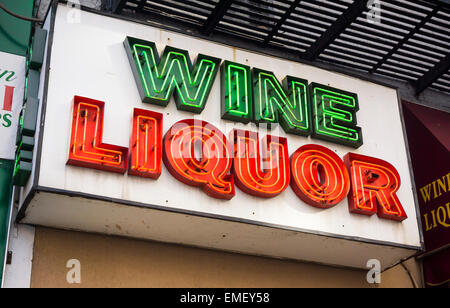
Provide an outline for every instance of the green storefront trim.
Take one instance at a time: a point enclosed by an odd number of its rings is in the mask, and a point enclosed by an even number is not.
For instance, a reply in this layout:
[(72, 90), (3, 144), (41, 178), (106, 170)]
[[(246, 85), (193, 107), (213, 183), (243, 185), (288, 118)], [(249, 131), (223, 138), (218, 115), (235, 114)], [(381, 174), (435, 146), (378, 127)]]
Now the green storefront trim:
[(6, 254), (8, 237), (10, 218), (12, 190), (12, 177), (14, 165), (14, 161), (4, 160), (0, 160), (0, 284), (3, 276), (3, 268), (5, 260)]
[[(12, 16), (0, 9), (0, 51), (21, 56), (26, 56), (29, 43), (32, 26), (31, 22), (22, 20)], [(3, 5), (11, 11), (25, 17), (32, 17), (34, 8), (34, 0), (0, 0)]]

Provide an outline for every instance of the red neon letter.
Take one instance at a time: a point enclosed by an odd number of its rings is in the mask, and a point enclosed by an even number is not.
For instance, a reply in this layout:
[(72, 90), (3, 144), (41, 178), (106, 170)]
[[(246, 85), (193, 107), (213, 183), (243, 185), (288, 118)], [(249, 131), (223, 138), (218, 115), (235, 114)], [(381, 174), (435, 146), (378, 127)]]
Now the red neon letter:
[(139, 176), (148, 178), (157, 179), (161, 175), (162, 155), (162, 144), (163, 114), (141, 109), (134, 109), (133, 122), (132, 130), (133, 130), (130, 144), (131, 154), (131, 158), (129, 171), (129, 175)]
[(3, 110), (12, 112), (12, 106), (14, 90), (16, 88), (9, 86), (5, 86), (5, 92), (4, 99)]
[(261, 164), (260, 149), (258, 133), (240, 130), (232, 131), (234, 143), (234, 162), (233, 169), (236, 183), (241, 190), (247, 193), (258, 197), (271, 198), (280, 194), (288, 187), (290, 180), (289, 156), (288, 152), (287, 139), (270, 136), (266, 136), (263, 140), (263, 147), (262, 152), (264, 168), (261, 168)]
[[(193, 186), (199, 186), (211, 197), (222, 199), (229, 199), (233, 198), (235, 194), (233, 177), (228, 174), (232, 165), (231, 149), (224, 134), (219, 130), (207, 122), (192, 119), (188, 119), (176, 123), (167, 133), (164, 138), (164, 162), (168, 170), (175, 178), (184, 183)], [(195, 154), (196, 148), (201, 150), (201, 157), (197, 159)]]
[(376, 212), (380, 218), (402, 221), (407, 218), (406, 214), (396, 194), (401, 184), (400, 176), (395, 168), (387, 162), (382, 160), (357, 154), (349, 153), (344, 158), (345, 163), (350, 172), (352, 180), (352, 186), (351, 193), (348, 198), (350, 212), (367, 215), (372, 215)]
[(340, 157), (327, 148), (317, 145), (305, 145), (300, 148), (293, 154), (291, 159), (292, 175), (291, 186), (298, 197), (306, 203), (312, 206), (325, 209), (331, 208), (341, 202), (347, 195), (350, 189), (350, 183), (349, 176), (344, 163)]
[(75, 96), (74, 101), (74, 106), (72, 130), (71, 143), (68, 164), (82, 167), (114, 172), (121, 173), (125, 173), (127, 169), (128, 155), (128, 149), (126, 148), (102, 143), (104, 110), (104, 102), (94, 100), (82, 97)]

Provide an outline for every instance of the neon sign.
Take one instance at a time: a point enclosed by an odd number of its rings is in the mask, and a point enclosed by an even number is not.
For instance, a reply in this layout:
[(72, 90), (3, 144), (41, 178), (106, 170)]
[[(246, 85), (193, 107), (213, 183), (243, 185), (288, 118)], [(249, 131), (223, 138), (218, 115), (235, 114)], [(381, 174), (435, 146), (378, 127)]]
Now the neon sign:
[(204, 108), (212, 86), (219, 68), (220, 63), (220, 59), (199, 54), (196, 64), (192, 65), (187, 51), (170, 47), (166, 47), (161, 59), (154, 43), (131, 38), (128, 37), (125, 42), (129, 59), (133, 64), (133, 70), (139, 77), (138, 87), (143, 101), (148, 103), (165, 106), (169, 103), (170, 97), (174, 94), (176, 103), (179, 110), (189, 111), (195, 113), (201, 113)]
[(339, 156), (327, 148), (317, 145), (306, 145), (299, 148), (291, 157), (292, 177), (291, 186), (299, 198), (309, 205), (320, 208), (330, 208), (341, 202), (347, 195), (350, 189), (350, 181), (348, 173), (343, 162)]
[(401, 221), (408, 218), (396, 194), (399, 189), (401, 182), (400, 177), (396, 169), (392, 165), (385, 161), (376, 158), (350, 153), (345, 156), (344, 160), (350, 172), (352, 180), (351, 190), (348, 198), (350, 211), (354, 213), (369, 215), (377, 214), (381, 218), (396, 220)]
[(286, 133), (308, 136), (311, 132), (310, 117), (307, 94), (307, 87), (308, 81), (289, 76), (283, 80), (283, 85), (280, 83), (273, 73), (257, 69), (253, 69), (253, 78), (255, 83), (255, 87), (254, 91), (255, 95), (255, 111), (254, 120), (258, 123), (267, 123), (272, 124), (279, 123)]
[[(356, 113), (359, 109), (357, 94), (315, 83), (308, 84), (307, 80), (288, 75), (281, 83), (272, 71), (271, 72), (229, 61), (224, 61), (220, 68), (222, 85), (221, 106), (222, 119), (246, 123), (265, 123), (269, 128), (279, 123), (286, 133), (317, 138), (356, 148), (363, 144), (362, 131), (357, 125)], [(191, 64), (188, 51), (166, 46), (160, 60), (155, 43), (128, 37), (124, 43), (142, 102), (166, 107), (173, 94), (178, 109), (195, 113), (201, 113), (205, 107), (207, 99), (222, 61), (217, 58), (199, 54), (195, 66)]]
[(356, 94), (329, 87), (314, 83), (310, 84), (310, 91), (312, 107), (314, 114), (314, 130), (313, 137), (333, 142), (340, 139), (339, 143), (357, 148), (363, 144), (361, 128), (357, 126), (356, 113), (359, 109), (358, 99)]
[[(234, 183), (232, 178), (229, 174), (232, 164), (232, 155), (231, 148), (224, 134), (219, 130), (207, 122), (189, 119), (181, 121), (175, 124), (164, 137), (164, 162), (166, 167), (173, 176), (180, 181), (188, 185), (195, 186), (200, 186), (209, 196), (220, 199), (230, 199), (235, 196)], [(195, 152), (196, 148), (199, 149), (200, 157), (196, 157)]]
[(401, 184), (399, 174), (391, 164), (376, 158), (350, 153), (345, 156), (344, 161), (332, 151), (325, 147), (311, 144), (300, 147), (289, 159), (287, 139), (268, 135), (263, 139), (261, 148), (258, 133), (241, 130), (233, 130), (230, 135), (232, 142), (218, 128), (202, 120), (188, 119), (176, 122), (162, 138), (163, 114), (140, 109), (134, 109), (132, 132), (130, 138), (130, 152), (127, 148), (102, 143), (104, 109), (106, 103), (90, 99), (76, 96), (74, 100), (72, 131), (69, 158), (67, 164), (82, 167), (120, 173), (128, 173), (134, 176), (157, 179), (161, 173), (161, 160), (171, 175), (181, 182), (191, 186), (199, 187), (210, 197), (228, 200), (236, 196), (235, 183), (244, 193), (263, 198), (272, 198), (282, 193), (290, 185), (298, 197), (306, 203), (317, 208), (328, 209), (335, 206), (348, 197), (350, 213), (369, 215), (377, 213), (380, 218), (401, 221), (408, 218), (396, 194)]
[(249, 66), (241, 65), (241, 64), (225, 60), (221, 68), (221, 80), (223, 85), (222, 90), (222, 105), (221, 103), (222, 118), (233, 121), (245, 123), (249, 123), (252, 119), (253, 111), (253, 107), (251, 69)]
[(163, 118), (162, 114), (141, 109), (134, 109), (132, 132), (130, 147), (131, 152), (130, 165), (128, 174), (155, 179), (159, 178), (161, 171), (162, 146), (163, 122)]
[[(263, 140), (262, 154), (261, 154), (258, 133), (240, 130), (233, 130), (232, 135), (234, 143), (234, 157), (233, 172), (238, 187), (243, 191), (247, 193), (258, 197), (269, 198), (274, 197), (280, 194), (289, 186), (290, 176), (289, 157), (287, 139), (271, 136), (266, 136)], [(264, 168), (261, 167), (261, 155), (263, 158)]]

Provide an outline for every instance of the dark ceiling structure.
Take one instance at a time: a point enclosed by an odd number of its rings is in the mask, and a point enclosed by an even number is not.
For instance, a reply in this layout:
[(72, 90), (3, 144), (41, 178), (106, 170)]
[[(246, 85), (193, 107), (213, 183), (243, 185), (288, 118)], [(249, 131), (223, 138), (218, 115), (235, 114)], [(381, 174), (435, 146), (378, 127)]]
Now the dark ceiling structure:
[(113, 13), (139, 19), (157, 21), (162, 24), (179, 25), (190, 32), (212, 37), (223, 34), (228, 38), (224, 43), (230, 44), (229, 39), (243, 40), (258, 48), (270, 50), (279, 50), (299, 60), (329, 63), (347, 70), (378, 77), (409, 82), (418, 94), (429, 88), (443, 92), (450, 95), (450, 0), (429, 1), (421, 0), (412, 1), (400, 0), (227, 0), (113, 0), (112, 9)]

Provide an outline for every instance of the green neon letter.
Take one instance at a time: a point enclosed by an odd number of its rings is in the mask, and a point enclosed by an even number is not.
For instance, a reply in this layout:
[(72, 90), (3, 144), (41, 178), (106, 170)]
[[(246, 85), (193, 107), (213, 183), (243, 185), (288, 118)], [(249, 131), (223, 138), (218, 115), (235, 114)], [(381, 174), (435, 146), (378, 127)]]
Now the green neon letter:
[(311, 105), (314, 115), (314, 128), (313, 137), (357, 148), (359, 148), (363, 143), (361, 128), (357, 126), (357, 122), (356, 113), (359, 109), (358, 98), (356, 94), (315, 83), (310, 84)]
[(311, 132), (311, 124), (308, 100), (308, 83), (306, 80), (288, 76), (284, 79), (282, 85), (278, 80), (273, 73), (257, 69), (253, 69), (254, 97), (255, 122), (273, 124), (280, 123), (285, 132), (298, 135), (308, 136)]
[(253, 115), (252, 104), (253, 106), (252, 93), (251, 70), (248, 66), (228, 61), (225, 60), (221, 68), (222, 88), (222, 118), (233, 121), (248, 123), (252, 120)]
[(175, 101), (179, 110), (189, 111), (195, 113), (201, 113), (204, 108), (212, 86), (218, 71), (220, 63), (220, 59), (199, 54), (195, 66), (192, 66), (189, 55), (187, 51), (167, 46), (160, 60), (158, 52), (154, 43), (128, 37), (124, 42), (127, 52), (138, 87), (143, 102), (163, 106), (167, 106), (172, 95), (175, 91)]

